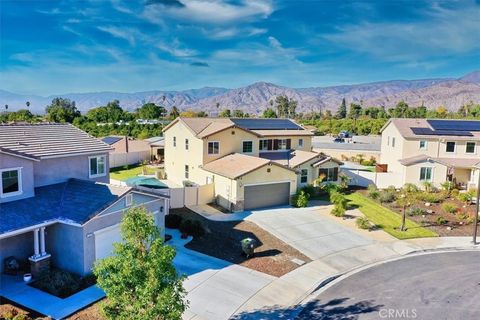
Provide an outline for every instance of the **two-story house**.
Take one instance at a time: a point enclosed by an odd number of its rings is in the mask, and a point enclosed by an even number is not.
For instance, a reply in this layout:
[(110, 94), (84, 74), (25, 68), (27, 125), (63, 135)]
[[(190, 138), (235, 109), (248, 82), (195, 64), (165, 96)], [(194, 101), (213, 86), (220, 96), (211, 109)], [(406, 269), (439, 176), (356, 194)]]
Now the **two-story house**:
[(291, 196), (303, 185), (311, 184), (321, 175), (325, 181), (338, 182), (339, 162), (320, 153), (312, 152), (311, 141), (312, 133), (289, 119), (184, 118), (178, 118), (164, 129), (165, 143), (165, 170), (168, 179), (180, 184), (190, 183), (201, 185), (213, 183), (215, 195), (218, 204), (232, 211), (238, 211), (284, 204), (288, 204)]
[(126, 208), (143, 205), (154, 214), (158, 226), (163, 228), (164, 215), (168, 213), (169, 199), (149, 194), (125, 187), (109, 185), (109, 156), (110, 146), (69, 124), (40, 123), (42, 124), (0, 124), (0, 260), (2, 271), (4, 259), (12, 256), (19, 261), (30, 262), (33, 275), (41, 272), (50, 265), (83, 275), (89, 273), (95, 260), (111, 254), (113, 242), (121, 241), (119, 224)]
[(419, 185), (426, 180), (438, 186), (445, 181), (451, 181), (457, 184), (460, 188), (469, 189), (477, 186), (480, 166), (480, 121), (468, 120), (391, 119), (390, 119), (382, 129), (381, 152), (380, 162), (387, 165), (387, 171), (395, 173), (401, 177), (401, 183), (413, 183)]

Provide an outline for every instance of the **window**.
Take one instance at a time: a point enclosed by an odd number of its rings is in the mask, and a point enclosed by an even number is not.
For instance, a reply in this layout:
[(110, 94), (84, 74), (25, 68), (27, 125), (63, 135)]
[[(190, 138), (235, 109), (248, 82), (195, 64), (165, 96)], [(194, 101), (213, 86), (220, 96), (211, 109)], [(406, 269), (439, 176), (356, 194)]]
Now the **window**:
[(287, 139), (279, 139), (278, 142), (278, 150), (286, 150), (287, 148)]
[(321, 182), (333, 182), (338, 181), (338, 167), (334, 167), (336, 168), (320, 168), (319, 171), (319, 176), (324, 176), (324, 180)]
[(419, 149), (422, 150), (426, 150), (427, 148), (427, 141), (425, 140), (420, 140), (419, 143)]
[(301, 173), (300, 183), (307, 183), (308, 179), (308, 169), (303, 169), (302, 168)]
[(454, 153), (455, 151), (455, 144), (456, 146), (455, 142), (446, 142), (446, 152), (449, 153)]
[(130, 194), (127, 194), (125, 198), (125, 206), (128, 207), (132, 205), (133, 201), (133, 196), (130, 192)]
[(89, 172), (89, 177), (92, 178), (98, 177), (107, 175), (106, 174), (105, 161), (105, 156), (97, 156), (93, 157), (89, 157), (89, 164), (90, 165)]
[(245, 153), (252, 153), (253, 151), (253, 142), (251, 141), (243, 141), (243, 145), (242, 152)]
[(420, 168), (420, 181), (431, 181), (432, 179), (432, 172), (433, 168), (431, 167), (424, 167)]
[(212, 142), (208, 142), (208, 154), (211, 155), (215, 154), (219, 154), (219, 142), (215, 141), (210, 141)]
[(395, 146), (395, 137), (392, 137), (391, 145), (393, 149)]
[(185, 165), (185, 179), (189, 179), (189, 166), (187, 165)]
[(22, 194), (21, 175), (21, 168), (17, 168), (13, 169), (5, 169), (1, 171), (1, 176), (0, 185), (1, 189), (0, 196), (3, 197), (7, 197)]
[(173, 147), (176, 147), (176, 138), (174, 135), (173, 140)]
[(185, 139), (185, 150), (189, 150), (189, 140), (187, 139)]
[(259, 141), (259, 150), (263, 151), (265, 150), (269, 150), (269, 144), (271, 144), (270, 140), (266, 139), (264, 139)]
[(303, 139), (299, 139), (298, 142), (298, 146), (301, 148), (303, 148), (304, 144), (304, 140)]
[(387, 139), (387, 146), (391, 145), (390, 144), (390, 136), (388, 136)]
[(475, 152), (476, 147), (476, 143), (474, 142), (467, 142), (466, 145), (466, 153), (474, 154)]

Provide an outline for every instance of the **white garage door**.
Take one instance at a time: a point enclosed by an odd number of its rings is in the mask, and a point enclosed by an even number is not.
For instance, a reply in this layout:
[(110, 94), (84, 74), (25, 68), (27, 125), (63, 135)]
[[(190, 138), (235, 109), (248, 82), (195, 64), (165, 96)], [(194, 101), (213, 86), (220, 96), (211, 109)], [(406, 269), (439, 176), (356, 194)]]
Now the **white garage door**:
[(120, 229), (120, 223), (97, 231), (94, 233), (95, 237), (95, 259), (102, 259), (107, 257), (113, 254), (113, 243), (117, 242), (121, 242), (122, 240)]

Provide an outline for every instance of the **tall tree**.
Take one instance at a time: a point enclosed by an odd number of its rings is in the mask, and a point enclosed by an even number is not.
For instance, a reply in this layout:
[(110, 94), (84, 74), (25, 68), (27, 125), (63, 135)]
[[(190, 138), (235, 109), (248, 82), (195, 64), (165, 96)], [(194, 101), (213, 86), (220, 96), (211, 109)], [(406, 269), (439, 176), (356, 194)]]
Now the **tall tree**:
[(238, 118), (243, 118), (245, 117), (245, 113), (242, 110), (236, 109), (234, 110), (233, 111), (233, 117)]
[(170, 118), (175, 119), (180, 115), (180, 113), (179, 109), (175, 106), (173, 106), (171, 110), (169, 116), (170, 114)]
[(46, 118), (48, 121), (64, 123), (65, 122), (72, 123), (75, 118), (81, 116), (80, 111), (75, 107), (75, 102), (68, 99), (58, 97), (53, 99), (51, 104), (46, 107)]
[(27, 109), (30, 105), (30, 101), (26, 101), (26, 103)]
[(141, 107), (137, 110), (139, 118), (144, 119), (158, 119), (164, 117), (166, 113), (166, 109), (164, 107), (156, 105), (155, 103), (146, 103)]
[(339, 107), (335, 116), (338, 119), (342, 119), (346, 118), (347, 114), (347, 110), (345, 97), (344, 99), (343, 97), (341, 105)]
[(230, 117), (232, 116), (231, 111), (230, 109), (225, 109), (221, 111), (219, 115), (219, 117)]
[(361, 105), (353, 103), (351, 103), (349, 109), (348, 118), (353, 119), (358, 119), (362, 112), (362, 108)]
[(155, 225), (153, 216), (142, 207), (130, 208), (123, 217), (121, 225), (121, 231), (123, 242), (114, 244), (114, 255), (98, 261), (94, 267), (94, 273), (97, 277), (97, 283), (105, 292), (107, 298), (101, 305), (101, 309), (107, 319), (135, 320), (152, 319), (165, 319), (180, 320), (189, 303), (185, 300), (186, 292), (183, 286), (183, 279), (177, 272), (173, 263), (176, 253), (174, 248), (164, 244), (159, 231)]
[(282, 96), (277, 96), (275, 100), (275, 107), (277, 111), (277, 116), (281, 118), (288, 117), (286, 118), (294, 117), (296, 113), (296, 110), (298, 103), (295, 99), (290, 99), (286, 96), (280, 95)]
[(275, 112), (272, 108), (267, 108), (267, 109), (263, 111), (262, 117), (265, 118), (277, 118), (277, 114)]

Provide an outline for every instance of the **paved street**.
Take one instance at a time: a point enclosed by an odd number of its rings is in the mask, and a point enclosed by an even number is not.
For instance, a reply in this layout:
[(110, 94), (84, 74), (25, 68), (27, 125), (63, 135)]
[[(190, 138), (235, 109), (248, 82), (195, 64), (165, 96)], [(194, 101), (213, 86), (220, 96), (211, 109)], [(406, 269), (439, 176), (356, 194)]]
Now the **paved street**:
[(334, 220), (327, 219), (319, 213), (323, 211), (328, 213), (332, 207), (327, 205), (300, 209), (296, 208), (284, 208), (272, 209), (261, 211), (255, 211), (244, 220), (253, 222), (301, 252), (310, 258), (315, 260), (335, 252), (372, 244), (372, 240), (346, 228)]
[(458, 319), (467, 320), (480, 319), (480, 275), (479, 271), (480, 261), (480, 252), (461, 252), (437, 253), (414, 256), (383, 264), (361, 271), (334, 284), (321, 293), (313, 300), (309, 302), (298, 318), (302, 320), (311, 319), (418, 319), (426, 320), (432, 319)]

